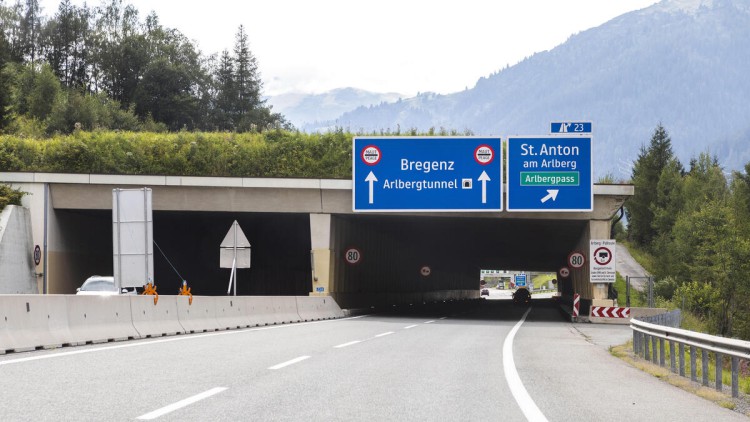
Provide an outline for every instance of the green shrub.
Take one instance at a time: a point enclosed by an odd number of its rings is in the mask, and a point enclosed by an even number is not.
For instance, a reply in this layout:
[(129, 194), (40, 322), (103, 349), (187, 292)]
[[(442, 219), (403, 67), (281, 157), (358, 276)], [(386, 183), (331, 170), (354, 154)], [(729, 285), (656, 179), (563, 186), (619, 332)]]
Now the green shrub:
[(21, 200), (24, 195), (26, 195), (26, 192), (24, 192), (19, 189), (15, 189), (5, 184), (0, 184), (0, 210), (4, 209), (8, 205), (21, 205)]

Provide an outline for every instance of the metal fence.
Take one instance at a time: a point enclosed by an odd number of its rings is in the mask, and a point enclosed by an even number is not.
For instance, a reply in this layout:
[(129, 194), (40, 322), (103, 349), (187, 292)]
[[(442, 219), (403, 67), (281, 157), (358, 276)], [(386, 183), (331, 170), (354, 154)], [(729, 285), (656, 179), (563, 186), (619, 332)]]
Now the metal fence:
[(636, 277), (626, 276), (626, 306), (629, 307), (631, 306), (631, 290), (635, 290), (631, 287), (634, 281), (639, 280), (645, 280), (646, 284), (646, 295), (647, 307), (651, 308), (655, 307), (654, 300), (654, 276)]
[(638, 320), (632, 318), (630, 327), (633, 331), (633, 348), (635, 353), (647, 360), (664, 367), (666, 355), (665, 343), (669, 342), (670, 352), (670, 368), (673, 373), (678, 373), (682, 376), (686, 377), (685, 347), (689, 347), (690, 371), (690, 377), (692, 381), (698, 381), (697, 355), (700, 351), (702, 368), (701, 369), (703, 386), (709, 386), (709, 353), (714, 353), (716, 362), (714, 378), (716, 391), (722, 391), (723, 357), (728, 355), (731, 359), (731, 385), (733, 398), (739, 396), (739, 375), (740, 359), (750, 360), (750, 342), (709, 335)]
[(673, 328), (679, 328), (681, 324), (681, 309), (676, 309), (669, 312), (662, 314), (646, 317), (642, 317), (636, 318), (640, 321)]

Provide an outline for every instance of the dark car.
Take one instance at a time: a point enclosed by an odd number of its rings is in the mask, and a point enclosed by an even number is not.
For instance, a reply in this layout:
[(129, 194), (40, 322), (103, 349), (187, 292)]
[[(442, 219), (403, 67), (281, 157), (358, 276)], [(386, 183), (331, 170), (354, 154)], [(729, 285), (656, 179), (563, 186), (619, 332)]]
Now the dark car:
[(480, 293), (480, 296), (488, 296), (490, 295), (489, 290), (485, 288), (486, 289), (482, 289)]
[(530, 304), (531, 299), (531, 295), (527, 288), (518, 288), (513, 294), (513, 303), (519, 305), (526, 305)]

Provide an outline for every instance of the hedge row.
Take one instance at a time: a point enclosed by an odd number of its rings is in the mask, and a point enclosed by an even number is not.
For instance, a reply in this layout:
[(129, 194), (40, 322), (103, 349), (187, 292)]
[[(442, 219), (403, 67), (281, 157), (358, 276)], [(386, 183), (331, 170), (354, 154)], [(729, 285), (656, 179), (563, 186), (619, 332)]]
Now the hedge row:
[(188, 132), (168, 133), (80, 131), (47, 139), (35, 139), (6, 135), (0, 136), (0, 171), (114, 174), (252, 177), (351, 178), (351, 152), (352, 134), (339, 131), (322, 134), (308, 134), (292, 131), (277, 130), (261, 133), (204, 133)]

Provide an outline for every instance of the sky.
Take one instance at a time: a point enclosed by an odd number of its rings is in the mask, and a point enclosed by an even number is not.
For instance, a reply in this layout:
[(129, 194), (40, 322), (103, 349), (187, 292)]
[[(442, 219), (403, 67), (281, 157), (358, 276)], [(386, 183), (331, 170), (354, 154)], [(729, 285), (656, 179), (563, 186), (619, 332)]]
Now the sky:
[[(574, 34), (600, 25), (622, 14), (653, 5), (655, 0), (318, 0), (123, 0), (139, 9), (142, 21), (153, 9), (164, 26), (177, 29), (195, 42), (205, 55), (232, 49), (238, 27), (243, 24), (249, 37), (250, 47), (258, 62), (265, 95), (276, 95), (289, 92), (320, 93), (336, 88), (353, 87), (381, 93), (394, 92), (409, 97), (421, 92), (450, 93), (473, 87), (477, 80), (536, 53), (554, 48)], [(40, 0), (44, 16), (54, 16), (60, 0)], [(100, 5), (99, 0), (88, 0), (89, 5)], [(72, 4), (81, 5), (85, 0), (71, 0)]]

